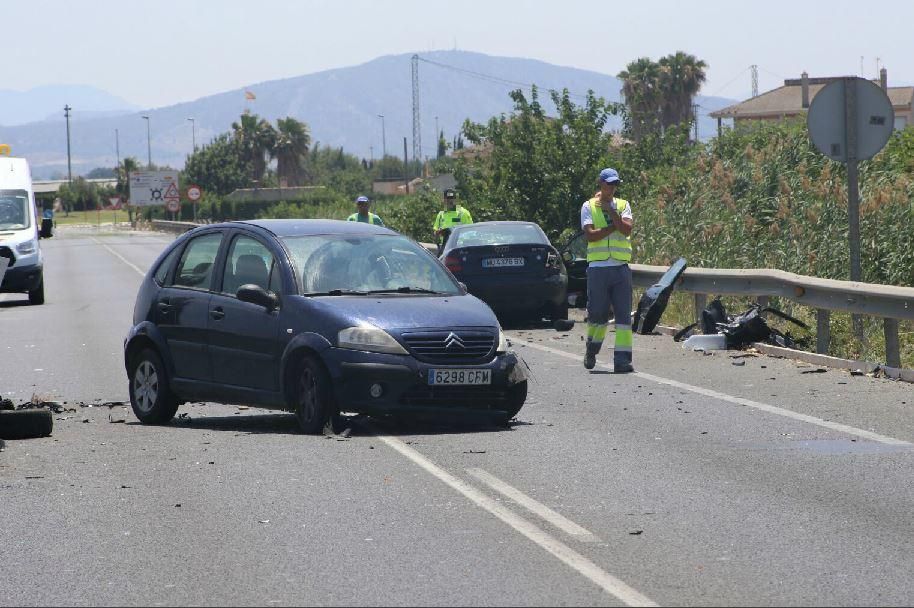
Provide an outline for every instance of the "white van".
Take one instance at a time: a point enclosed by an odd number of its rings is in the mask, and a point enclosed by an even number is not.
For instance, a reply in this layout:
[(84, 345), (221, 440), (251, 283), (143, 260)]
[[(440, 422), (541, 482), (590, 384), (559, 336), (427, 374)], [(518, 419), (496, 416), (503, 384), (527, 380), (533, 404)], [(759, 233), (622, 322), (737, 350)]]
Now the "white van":
[(43, 257), (39, 243), (39, 223), (29, 166), (25, 158), (11, 158), (9, 145), (0, 145), (0, 257), (8, 258), (9, 264), (0, 284), (0, 293), (27, 293), (31, 304), (44, 304)]

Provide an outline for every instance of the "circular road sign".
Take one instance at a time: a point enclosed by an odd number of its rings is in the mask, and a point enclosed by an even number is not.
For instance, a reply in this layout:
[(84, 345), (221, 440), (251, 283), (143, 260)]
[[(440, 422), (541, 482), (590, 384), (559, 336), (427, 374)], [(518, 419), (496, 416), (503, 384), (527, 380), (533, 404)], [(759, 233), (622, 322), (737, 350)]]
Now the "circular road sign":
[(192, 185), (188, 187), (186, 193), (187, 198), (192, 202), (198, 202), (202, 196), (202, 189), (198, 186)]
[(180, 211), (181, 206), (179, 201), (175, 200), (169, 200), (166, 204), (166, 208), (168, 212), (176, 213)]
[(845, 118), (847, 88), (852, 86), (856, 95), (856, 115), (855, 119), (857, 138), (856, 160), (865, 160), (871, 158), (883, 148), (894, 130), (894, 112), (891, 102), (883, 89), (871, 81), (860, 78), (845, 78), (826, 85), (813, 99), (807, 117), (807, 124), (810, 137), (817, 148), (824, 154), (837, 161), (846, 163), (848, 159), (846, 122)]

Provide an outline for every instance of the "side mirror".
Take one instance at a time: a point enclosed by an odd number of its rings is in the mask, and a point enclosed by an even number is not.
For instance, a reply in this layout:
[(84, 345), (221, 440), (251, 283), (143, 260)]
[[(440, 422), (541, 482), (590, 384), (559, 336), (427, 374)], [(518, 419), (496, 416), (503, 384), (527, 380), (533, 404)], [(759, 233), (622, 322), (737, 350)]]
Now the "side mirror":
[(53, 220), (49, 218), (43, 218), (41, 222), (41, 227), (39, 235), (40, 238), (51, 238), (53, 235)]
[(566, 264), (570, 264), (574, 262), (576, 260), (575, 259), (573, 255), (570, 251), (566, 250), (562, 252), (561, 256), (563, 260)]
[(278, 296), (265, 290), (261, 287), (255, 284), (245, 284), (240, 287), (236, 293), (237, 298), (242, 301), (262, 306), (268, 311), (272, 311), (278, 308), (279, 300)]

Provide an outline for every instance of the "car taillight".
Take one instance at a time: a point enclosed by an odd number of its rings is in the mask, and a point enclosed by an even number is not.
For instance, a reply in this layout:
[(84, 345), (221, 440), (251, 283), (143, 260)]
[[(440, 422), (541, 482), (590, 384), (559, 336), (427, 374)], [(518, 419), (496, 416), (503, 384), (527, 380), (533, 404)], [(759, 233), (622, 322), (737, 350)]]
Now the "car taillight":
[(561, 259), (557, 253), (553, 252), (548, 252), (546, 260), (546, 267), (553, 269), (560, 269), (562, 263)]
[(456, 256), (452, 255), (448, 255), (445, 259), (445, 264), (448, 269), (453, 273), (461, 272), (463, 268), (461, 259)]

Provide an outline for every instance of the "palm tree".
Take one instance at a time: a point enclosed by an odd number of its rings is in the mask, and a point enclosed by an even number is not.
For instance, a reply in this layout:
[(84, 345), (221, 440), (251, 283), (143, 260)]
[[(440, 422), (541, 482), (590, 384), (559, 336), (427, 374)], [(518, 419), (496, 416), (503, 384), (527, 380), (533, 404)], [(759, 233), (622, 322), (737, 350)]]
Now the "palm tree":
[(234, 121), (231, 126), (234, 132), (234, 137), (240, 145), (243, 163), (250, 169), (250, 180), (258, 182), (262, 181), (267, 165), (267, 156), (271, 155), (276, 141), (276, 132), (270, 123), (254, 114), (246, 113), (240, 117), (240, 123)]
[(643, 57), (630, 63), (618, 76), (623, 82), (623, 95), (629, 111), (631, 135), (635, 141), (640, 141), (645, 136), (659, 131), (661, 118), (663, 93), (661, 83), (660, 66), (649, 58)]
[(287, 185), (293, 187), (303, 185), (303, 172), (302, 163), (309, 150), (311, 140), (308, 125), (291, 117), (286, 118), (277, 120), (277, 125), (275, 142), (271, 153), (277, 160), (277, 173), (281, 183), (285, 179)]
[(693, 99), (705, 81), (707, 64), (693, 55), (679, 51), (659, 60), (660, 76), (661, 87), (663, 91), (662, 122), (664, 127), (693, 121), (692, 110)]

